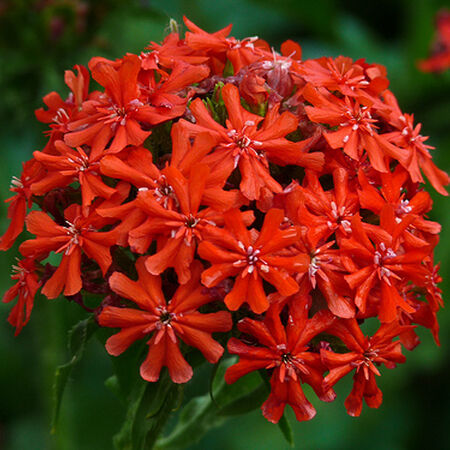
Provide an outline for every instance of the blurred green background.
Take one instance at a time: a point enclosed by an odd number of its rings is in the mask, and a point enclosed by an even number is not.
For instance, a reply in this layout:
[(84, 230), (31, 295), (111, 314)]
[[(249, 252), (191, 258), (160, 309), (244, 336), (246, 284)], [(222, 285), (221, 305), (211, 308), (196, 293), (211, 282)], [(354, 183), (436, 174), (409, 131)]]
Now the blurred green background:
[[(287, 38), (299, 41), (305, 58), (345, 55), (387, 65), (391, 87), (405, 113), (414, 112), (417, 121), (423, 123), (423, 133), (430, 136), (429, 144), (436, 146), (433, 159), (443, 169), (450, 171), (450, 71), (439, 75), (422, 74), (416, 70), (416, 60), (426, 57), (433, 35), (433, 17), (445, 2), (436, 0), (380, 0), (373, 2), (326, 0), (190, 0), (138, 1), (103, 0), (93, 1), (62, 0), (22, 1), (0, 1), (0, 190), (2, 199), (8, 198), (9, 179), (21, 171), (21, 161), (29, 159), (33, 151), (42, 148), (44, 126), (34, 119), (34, 109), (41, 107), (41, 97), (54, 89), (66, 96), (67, 90), (63, 83), (63, 71), (78, 63), (86, 64), (91, 56), (120, 57), (126, 52), (139, 52), (151, 41), (162, 41), (170, 17), (180, 22), (183, 14), (211, 33), (233, 22), (233, 35), (239, 38), (258, 35), (276, 48)], [(37, 301), (31, 321), (17, 339), (6, 320), (11, 306), (0, 304), (0, 449), (9, 450), (107, 450), (112, 448), (111, 437), (120, 427), (124, 412), (121, 404), (104, 385), (104, 380), (111, 375), (111, 363), (99, 340), (91, 340), (84, 359), (72, 374), (62, 408), (58, 434), (50, 435), (51, 386), (55, 367), (67, 361), (66, 330), (84, 316), (78, 305), (56, 300)], [(449, 428), (450, 422), (450, 312), (443, 309), (439, 314), (442, 347), (436, 347), (427, 330), (420, 330), (422, 344), (412, 353), (407, 352), (407, 363), (392, 371), (383, 370), (379, 383), (385, 397), (380, 410), (365, 409), (358, 420), (346, 415), (343, 402), (351, 387), (351, 379), (337, 385), (338, 399), (331, 405), (312, 400), (318, 411), (316, 418), (306, 423), (297, 423), (289, 412), (288, 417), (294, 429), (296, 449), (439, 449), (450, 448)], [(278, 428), (267, 422), (258, 410), (251, 414), (233, 419), (210, 431), (193, 449), (288, 449)], [(435, 206), (430, 216), (444, 225), (441, 240), (436, 252), (436, 260), (442, 262), (444, 299), (450, 288), (450, 206), (447, 200), (432, 192)], [(0, 291), (9, 288), (10, 266), (14, 260), (16, 248), (1, 256)], [(206, 373), (188, 389), (205, 392)], [(1, 203), (1, 232), (6, 229), (6, 207)]]

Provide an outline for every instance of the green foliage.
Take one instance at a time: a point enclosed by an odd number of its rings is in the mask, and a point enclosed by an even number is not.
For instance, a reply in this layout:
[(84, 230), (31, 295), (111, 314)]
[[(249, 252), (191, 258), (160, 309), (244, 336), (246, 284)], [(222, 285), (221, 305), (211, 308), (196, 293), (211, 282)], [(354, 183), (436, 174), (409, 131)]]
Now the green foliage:
[(150, 383), (140, 379), (137, 380), (131, 393), (128, 399), (128, 407), (123, 425), (120, 431), (113, 439), (114, 445), (117, 450), (142, 450), (152, 448), (156, 439), (182, 394), (183, 385), (177, 385), (172, 382), (169, 377), (167, 371), (164, 371), (157, 383)]
[(87, 342), (93, 335), (98, 328), (98, 327), (93, 316), (90, 317), (77, 323), (69, 332), (68, 337), (68, 347), (70, 358), (68, 362), (56, 368), (55, 379), (53, 388), (54, 402), (51, 424), (52, 433), (55, 433), (62, 400), (65, 388), (73, 369), (79, 362), (83, 356)]
[(237, 361), (235, 357), (229, 357), (220, 362), (212, 371), (211, 394), (193, 397), (182, 409), (176, 425), (169, 435), (158, 440), (156, 449), (175, 449), (184, 448), (200, 440), (209, 430), (222, 424), (227, 416), (231, 416), (248, 412), (254, 409), (259, 408), (267, 395), (267, 389), (257, 373), (252, 373), (247, 375), (231, 385), (227, 385), (224, 379), (225, 370)]

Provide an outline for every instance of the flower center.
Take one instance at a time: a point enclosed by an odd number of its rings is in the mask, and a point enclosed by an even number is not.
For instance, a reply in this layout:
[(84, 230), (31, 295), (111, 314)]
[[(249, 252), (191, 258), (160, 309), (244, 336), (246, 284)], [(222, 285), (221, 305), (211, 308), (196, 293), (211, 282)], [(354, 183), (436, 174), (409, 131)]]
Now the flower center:
[(284, 364), (291, 364), (292, 360), (291, 357), (292, 357), (290, 352), (282, 354), (281, 359)]
[(161, 313), (159, 320), (163, 325), (169, 325), (172, 319), (172, 314), (166, 310), (163, 310)]
[(385, 281), (389, 283), (388, 278), (392, 276), (395, 278), (400, 278), (388, 268), (383, 266), (384, 263), (388, 262), (388, 260), (397, 256), (397, 255), (392, 248), (387, 248), (383, 241), (379, 246), (378, 250), (374, 254), (374, 264), (380, 268), (378, 273), (380, 279), (385, 278)]
[(187, 217), (186, 216), (185, 226), (189, 228), (193, 228), (199, 223), (200, 219), (196, 218), (191, 214)]

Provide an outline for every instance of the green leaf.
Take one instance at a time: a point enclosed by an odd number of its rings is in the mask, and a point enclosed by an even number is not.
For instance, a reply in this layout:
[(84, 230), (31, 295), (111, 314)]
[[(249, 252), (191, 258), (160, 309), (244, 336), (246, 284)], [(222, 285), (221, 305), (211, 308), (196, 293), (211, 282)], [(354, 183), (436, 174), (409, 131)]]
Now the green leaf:
[(220, 417), (216, 414), (217, 409), (209, 394), (202, 396), (196, 397), (189, 402), (183, 409), (176, 427), (169, 436), (159, 439), (156, 444), (156, 449), (176, 449), (182, 447), (186, 447), (195, 443), (211, 428), (219, 425), (224, 421), (224, 417)]
[[(227, 368), (236, 363), (236, 357), (228, 358), (221, 364), (220, 364), (213, 382), (213, 389), (214, 399), (218, 407), (218, 413), (219, 413), (232, 404), (236, 404), (244, 397), (252, 393), (262, 385), (261, 380), (256, 372), (250, 373), (244, 376), (234, 383), (229, 385), (224, 381), (224, 375)], [(261, 402), (259, 406), (263, 403)]]
[(248, 374), (233, 384), (227, 385), (224, 379), (224, 374), (227, 368), (236, 362), (236, 357), (225, 359), (215, 366), (212, 372), (212, 380), (209, 393), (205, 395), (196, 397), (189, 401), (182, 410), (177, 424), (172, 432), (167, 436), (159, 439), (156, 444), (156, 449), (174, 449), (191, 445), (200, 440), (202, 436), (212, 428), (221, 425), (227, 416), (245, 413), (259, 407), (267, 396), (267, 389), (257, 373)]
[(229, 403), (218, 411), (218, 414), (222, 416), (231, 416), (244, 414), (249, 412), (260, 407), (267, 397), (267, 388), (262, 382), (257, 388), (248, 394), (240, 397), (236, 400)]
[(140, 379), (135, 383), (128, 402), (128, 408), (123, 426), (117, 435), (113, 439), (114, 445), (117, 450), (142, 450), (152, 448), (154, 442), (160, 433), (174, 407), (176, 406), (182, 393), (183, 386), (174, 384), (165, 370), (161, 375), (160, 380), (155, 383), (150, 383)]
[(129, 405), (126, 414), (125, 420), (120, 431), (114, 436), (113, 441), (115, 448), (119, 450), (124, 450), (126, 449), (133, 450), (133, 428), (137, 418), (137, 414), (143, 397), (147, 388), (152, 385), (143, 382), (135, 385), (129, 400)]
[(77, 323), (69, 332), (68, 339), (69, 354), (71, 355), (70, 360), (66, 363), (56, 368), (53, 390), (54, 403), (51, 423), (51, 432), (55, 433), (63, 395), (68, 380), (72, 370), (81, 359), (84, 353), (87, 342), (98, 328), (93, 315), (88, 318)]

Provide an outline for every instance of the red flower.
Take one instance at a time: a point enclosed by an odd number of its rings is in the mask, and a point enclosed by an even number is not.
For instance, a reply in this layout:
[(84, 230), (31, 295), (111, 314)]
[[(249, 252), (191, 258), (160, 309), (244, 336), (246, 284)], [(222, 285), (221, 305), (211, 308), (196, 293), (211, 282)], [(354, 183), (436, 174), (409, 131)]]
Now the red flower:
[(202, 314), (197, 311), (199, 307), (211, 301), (210, 297), (202, 293), (203, 289), (199, 281), (202, 266), (198, 262), (193, 265), (192, 276), (189, 282), (179, 287), (170, 301), (166, 301), (162, 292), (160, 277), (149, 274), (146, 270), (143, 258), (139, 258), (136, 265), (140, 279), (136, 282), (117, 272), (113, 273), (109, 280), (111, 289), (121, 296), (134, 302), (140, 309), (124, 308), (109, 306), (104, 307), (98, 318), (99, 324), (106, 327), (121, 328), (120, 332), (107, 339), (106, 348), (111, 355), (117, 356), (126, 350), (134, 341), (148, 337), (149, 352), (140, 369), (141, 377), (150, 382), (158, 381), (162, 366), (166, 366), (174, 383), (185, 383), (192, 377), (193, 371), (182, 355), (179, 347), (178, 338), (188, 345), (198, 348), (209, 362), (216, 363), (223, 353), (223, 347), (211, 338), (211, 332), (226, 332), (232, 328), (231, 315), (223, 310), (215, 313)]
[(239, 72), (243, 66), (249, 65), (264, 55), (264, 51), (269, 49), (268, 44), (255, 37), (246, 38), (240, 41), (233, 37), (227, 38), (232, 28), (231, 24), (221, 30), (211, 34), (201, 29), (184, 16), (184, 23), (190, 31), (186, 32), (186, 42), (190, 48), (206, 53), (211, 59), (211, 65), (216, 73), (221, 74), (224, 68), (226, 59), (231, 62), (235, 73)]
[[(410, 350), (420, 342), (412, 323), (428, 328), (439, 345), (437, 311), (443, 305), (439, 271), (433, 257), (442, 226), (427, 219), (433, 203), (421, 184), (426, 177), (442, 195), (450, 177), (432, 163), (429, 146), (413, 116), (402, 113), (390, 90), (385, 67), (343, 57), (301, 61), (301, 46), (289, 40), (281, 45), (281, 55), (256, 37), (239, 40), (229, 36), (231, 26), (210, 34), (185, 19), (188, 29), (184, 40), (174, 31), (161, 44), (151, 43), (141, 55), (129, 54), (113, 61), (98, 56), (90, 59), (89, 70), (102, 89), (89, 92), (89, 71), (80, 65), (64, 74), (70, 93), (65, 100), (54, 91), (44, 98), (45, 107), (36, 111), (37, 119), (49, 125), (47, 145), (25, 164), (21, 178), (13, 178), (8, 216), (12, 220), (0, 241), (0, 251), (10, 248), (25, 226), (34, 235), (19, 246), (24, 258), (14, 268), (15, 285), (3, 296), (6, 303), (18, 299), (8, 318), (18, 334), (29, 319), (37, 289), (50, 299), (62, 294), (92, 312), (82, 299), (86, 293), (106, 296), (96, 312), (101, 326), (118, 328), (105, 344), (109, 354), (119, 355), (137, 340), (146, 339), (149, 349), (140, 371), (143, 378), (156, 383), (164, 366), (175, 383), (186, 383), (193, 375), (186, 346), (196, 347), (211, 363), (217, 363), (224, 350), (212, 333), (232, 330), (232, 310), (241, 336), (230, 340), (227, 349), (241, 359), (226, 371), (226, 382), (233, 382), (253, 369), (269, 375), (271, 391), (262, 407), (265, 418), (277, 423), (289, 404), (299, 420), (310, 420), (316, 412), (303, 393), (302, 382), (310, 385), (321, 400), (334, 400), (333, 383), (354, 370), (354, 388), (345, 403), (350, 415), (360, 415), (363, 397), (372, 408), (381, 404), (381, 392), (374, 381), (381, 363), (391, 368), (404, 360), (400, 342)], [(365, 337), (358, 325), (368, 319), (381, 321), (381, 327), (373, 337)]]
[(8, 317), (8, 322), (16, 328), (15, 335), (17, 336), (29, 320), (33, 306), (36, 293), (40, 286), (35, 264), (32, 259), (26, 258), (13, 265), (13, 273), (10, 279), (17, 280), (16, 284), (6, 291), (3, 297), (3, 302), (7, 303), (18, 297), (17, 303), (12, 309)]
[[(170, 209), (160, 204), (150, 190), (141, 190), (136, 200), (136, 207), (143, 211), (148, 217), (140, 226), (129, 232), (129, 243), (131, 248), (138, 253), (144, 253), (153, 239), (157, 238), (160, 243), (157, 252), (146, 259), (146, 266), (150, 273), (157, 275), (161, 273), (168, 267), (174, 267), (177, 273), (180, 284), (186, 283), (190, 277), (190, 266), (194, 258), (197, 243), (202, 241), (209, 228), (223, 222), (222, 214), (219, 210), (232, 206), (232, 198), (227, 197), (224, 192), (223, 199), (212, 200), (212, 204), (220, 207), (200, 209), (201, 204), (205, 204), (204, 193), (206, 189), (206, 182), (210, 172), (206, 165), (198, 165), (195, 170), (190, 171), (190, 176), (187, 180), (175, 167), (166, 167), (162, 172), (173, 191), (178, 207)], [(223, 208), (223, 200), (225, 200), (225, 208)], [(226, 199), (231, 201), (226, 205)]]
[(89, 144), (92, 148), (92, 157), (96, 158), (112, 138), (113, 139), (109, 147), (109, 152), (118, 152), (128, 145), (141, 145), (151, 132), (143, 130), (135, 117), (140, 108), (145, 107), (140, 99), (140, 93), (137, 83), (137, 79), (140, 68), (140, 59), (135, 55), (127, 55), (117, 71), (111, 64), (104, 62), (98, 62), (92, 70), (92, 76), (99, 84), (105, 87), (106, 95), (100, 95), (94, 100), (90, 100), (83, 103), (83, 109), (84, 117), (71, 121), (67, 128), (72, 131), (64, 136), (65, 143), (73, 147)]
[(331, 388), (322, 389), (322, 375), (326, 368), (321, 363), (319, 354), (311, 351), (309, 346), (310, 340), (327, 329), (334, 319), (328, 311), (321, 311), (315, 314), (312, 318), (308, 320), (308, 312), (310, 303), (304, 299), (296, 298), (290, 303), (289, 316), (285, 328), (280, 319), (280, 304), (272, 305), (267, 312), (264, 320), (260, 321), (244, 318), (238, 325), (239, 331), (253, 337), (259, 345), (251, 346), (235, 338), (231, 338), (227, 345), (230, 353), (239, 355), (239, 362), (228, 369), (225, 374), (226, 383), (233, 383), (246, 374), (259, 369), (274, 369), (270, 379), (271, 393), (262, 406), (262, 411), (267, 420), (276, 423), (280, 420), (286, 404), (290, 405), (299, 421), (310, 420), (317, 413), (304, 394), (300, 383), (308, 383), (322, 401), (332, 401), (336, 397), (334, 392)]
[(289, 296), (298, 291), (299, 286), (290, 274), (307, 271), (308, 258), (306, 254), (301, 253), (279, 256), (279, 252), (295, 243), (298, 239), (297, 231), (295, 227), (280, 229), (280, 225), (284, 219), (284, 211), (277, 209), (271, 209), (266, 215), (260, 233), (255, 230), (247, 230), (239, 210), (229, 210), (224, 217), (226, 228), (210, 236), (199, 245), (199, 255), (212, 263), (212, 266), (203, 272), (202, 277), (203, 284), (208, 287), (215, 286), (223, 280), (229, 277), (236, 277), (233, 289), (227, 295), (224, 300), (229, 310), (236, 310), (246, 301), (255, 313), (263, 313), (270, 305), (263, 287), (263, 279), (273, 285), (282, 295)]
[(335, 59), (324, 57), (305, 61), (300, 65), (299, 72), (306, 81), (317, 87), (325, 87), (331, 92), (338, 90), (345, 96), (356, 97), (360, 96), (370, 83), (366, 78), (363, 68), (358, 64), (353, 62), (350, 57), (339, 56)]
[(278, 112), (279, 106), (274, 107), (268, 112), (261, 125), (263, 118), (249, 112), (241, 106), (239, 91), (235, 86), (227, 83), (222, 90), (222, 96), (229, 116), (226, 122), (226, 129), (212, 118), (202, 101), (198, 98), (191, 103), (190, 108), (196, 120), (196, 125), (182, 122), (194, 134), (206, 131), (217, 137), (218, 146), (202, 160), (214, 170), (218, 167), (225, 167), (229, 174), (238, 166), (242, 177), (240, 188), (243, 195), (251, 200), (260, 199), (263, 188), (271, 192), (282, 192), (282, 187), (271, 175), (269, 169), (269, 161), (279, 165), (294, 164), (319, 170), (324, 162), (322, 153), (308, 154), (303, 152), (308, 146), (309, 140), (293, 143), (284, 137), (297, 129), (298, 122), (294, 115), (286, 111), (279, 116)]
[(440, 72), (444, 71), (450, 67), (450, 10), (443, 9), (436, 14), (436, 34), (431, 51), (431, 55), (428, 59), (418, 62), (418, 68), (424, 72)]
[(300, 224), (308, 227), (308, 236), (312, 243), (316, 244), (336, 233), (336, 238), (346, 237), (351, 231), (351, 220), (353, 216), (359, 209), (359, 202), (358, 197), (354, 191), (353, 183), (349, 183), (349, 174), (344, 168), (338, 168), (333, 171), (333, 175), (334, 189), (326, 191), (323, 190), (316, 172), (306, 170), (304, 187), (296, 188), (300, 191), (303, 201), (298, 201), (298, 210), (296, 219)]
[(431, 210), (432, 202), (430, 195), (424, 191), (419, 191), (408, 195), (403, 187), (408, 179), (408, 173), (399, 165), (392, 173), (380, 174), (380, 180), (381, 186), (379, 190), (371, 183), (362, 170), (359, 171), (358, 176), (360, 187), (358, 191), (361, 207), (370, 210), (380, 216), (383, 210), (391, 209), (394, 213), (396, 223), (400, 223), (403, 221), (407, 225), (402, 232), (402, 237), (408, 245), (416, 247), (425, 246), (429, 245), (427, 238), (428, 233), (437, 234), (441, 231), (441, 225), (437, 223), (425, 219), (425, 214)]
[(175, 63), (169, 75), (160, 70), (157, 77), (155, 71), (141, 71), (139, 75), (139, 83), (142, 87), (143, 102), (145, 103), (145, 107), (139, 109), (136, 115), (137, 119), (143, 122), (153, 126), (182, 115), (185, 111), (187, 103), (192, 93), (192, 85), (201, 81), (208, 76), (209, 70), (207, 66), (201, 65), (196, 66), (184, 63), (179, 61)]
[[(386, 223), (381, 222), (381, 227), (365, 227), (359, 218), (355, 216), (352, 222), (352, 238), (341, 240), (341, 252), (347, 257), (342, 259), (345, 267), (352, 273), (344, 277), (351, 288), (356, 290), (355, 297), (355, 303), (363, 314), (366, 309), (366, 303), (372, 290), (376, 288), (381, 289), (381, 299), (378, 309), (379, 318), (381, 322), (391, 322), (398, 319), (397, 307), (409, 313), (415, 312), (413, 308), (402, 297), (399, 292), (403, 284), (416, 276), (416, 272), (425, 271), (421, 263), (428, 255), (428, 248), (410, 249), (401, 246), (398, 238), (398, 230), (402, 228), (402, 224), (392, 224), (393, 228), (383, 229)], [(384, 217), (389, 215), (382, 215), (382, 221)]]
[(423, 178), (421, 174), (421, 169), (429, 180), (433, 187), (441, 194), (447, 196), (448, 194), (444, 187), (450, 183), (450, 179), (447, 173), (438, 168), (432, 161), (429, 150), (435, 148), (424, 143), (429, 137), (420, 135), (421, 125), (420, 123), (414, 126), (414, 116), (402, 113), (395, 97), (391, 92), (387, 91), (384, 95), (385, 101), (391, 108), (391, 113), (385, 118), (399, 131), (394, 131), (383, 135), (388, 141), (403, 149), (407, 150), (408, 157), (400, 162), (408, 171), (413, 182), (424, 182)]
[(79, 182), (81, 190), (82, 203), (83, 207), (88, 207), (97, 196), (104, 198), (109, 198), (116, 192), (114, 188), (106, 185), (102, 180), (99, 171), (99, 160), (88, 156), (81, 147), (73, 149), (68, 146), (61, 141), (55, 141), (55, 149), (59, 154), (49, 154), (37, 151), (33, 154), (36, 160), (40, 162), (47, 170), (46, 176), (40, 181), (33, 184), (30, 190), (36, 195), (43, 195), (57, 187), (64, 187), (75, 181)]
[(107, 232), (97, 232), (96, 227), (100, 228), (108, 222), (94, 213), (86, 217), (81, 216), (81, 206), (73, 204), (65, 210), (66, 226), (57, 225), (46, 213), (39, 211), (32, 211), (28, 216), (26, 221), (28, 231), (36, 235), (36, 239), (26, 241), (18, 248), (24, 256), (39, 259), (47, 257), (50, 252), (63, 253), (62, 259), (57, 269), (43, 287), (42, 293), (50, 299), (55, 298), (64, 290), (64, 295), (74, 295), (82, 289), (81, 270), (81, 257), (83, 249), (87, 256), (97, 262), (104, 276), (112, 262), (110, 247), (116, 243), (116, 234), (114, 230)]
[(313, 289), (317, 298), (324, 298), (329, 309), (334, 315), (344, 318), (355, 317), (355, 307), (352, 296), (343, 275), (347, 272), (342, 263), (339, 250), (331, 248), (335, 245), (335, 241), (331, 241), (321, 246), (314, 245), (308, 238), (304, 228), (300, 232), (300, 238), (295, 247), (300, 251), (309, 255), (309, 261), (308, 270), (304, 273), (296, 274), (295, 278), (300, 286), (300, 293), (304, 295), (310, 294)]
[(171, 69), (177, 62), (182, 61), (188, 64), (193, 65), (206, 63), (208, 61), (208, 57), (203, 55), (197, 55), (197, 52), (187, 45), (185, 40), (179, 38), (179, 34), (173, 32), (166, 36), (162, 43), (151, 42), (146, 49), (151, 50), (150, 52), (144, 52), (141, 54), (142, 68), (146, 70), (158, 70), (160, 66)]
[(350, 416), (360, 416), (363, 397), (369, 407), (378, 408), (382, 402), (382, 393), (376, 383), (375, 374), (379, 377), (380, 373), (376, 366), (383, 364), (388, 368), (395, 368), (396, 364), (405, 362), (406, 358), (401, 354), (401, 345), (399, 341), (392, 342), (393, 338), (413, 327), (401, 326), (396, 322), (382, 325), (372, 337), (365, 337), (361, 331), (355, 319), (346, 319), (334, 323), (326, 332), (339, 337), (345, 344), (350, 351), (346, 353), (336, 353), (322, 348), (320, 352), (323, 363), (330, 371), (323, 381), (324, 389), (329, 389), (344, 376), (355, 369), (353, 389), (344, 404)]
[(0, 239), (0, 250), (7, 250), (12, 247), (16, 239), (23, 230), (24, 226), (27, 207), (31, 209), (32, 201), (32, 193), (31, 189), (33, 184), (41, 180), (45, 173), (41, 164), (33, 159), (23, 164), (23, 171), (20, 178), (14, 177), (11, 182), (10, 191), (16, 194), (5, 201), (10, 203), (7, 216), (11, 221), (6, 232)]
[(77, 75), (73, 72), (69, 70), (65, 71), (65, 84), (69, 87), (71, 92), (65, 102), (57, 92), (52, 92), (46, 95), (43, 100), (48, 110), (41, 108), (35, 111), (36, 118), (41, 122), (50, 124), (50, 131), (48, 132), (50, 139), (44, 150), (47, 151), (51, 148), (54, 141), (58, 139), (62, 139), (64, 135), (68, 130), (68, 124), (79, 116), (82, 103), (89, 98), (89, 74), (86, 68), (81, 65), (76, 65)]
[(354, 99), (347, 97), (340, 99), (326, 91), (316, 90), (309, 84), (303, 89), (303, 96), (314, 106), (306, 106), (305, 109), (309, 117), (313, 122), (322, 123), (338, 128), (338, 130), (324, 133), (326, 139), (331, 148), (336, 149), (342, 148), (346, 154), (356, 161), (360, 161), (366, 152), (373, 167), (380, 172), (387, 172), (390, 157), (403, 163), (407, 160), (408, 154), (406, 150), (397, 147), (390, 143), (385, 136), (377, 133), (376, 119), (372, 117), (373, 110), (371, 102), (363, 98)]

